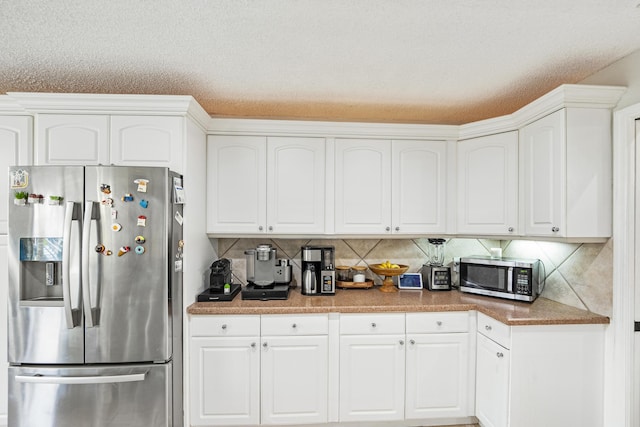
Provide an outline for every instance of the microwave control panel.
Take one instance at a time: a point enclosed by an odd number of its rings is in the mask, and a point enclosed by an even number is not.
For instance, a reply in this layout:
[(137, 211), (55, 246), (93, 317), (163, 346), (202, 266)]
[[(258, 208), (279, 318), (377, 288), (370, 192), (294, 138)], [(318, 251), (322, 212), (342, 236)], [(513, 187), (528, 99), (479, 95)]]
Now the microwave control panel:
[(515, 293), (523, 295), (531, 295), (531, 269), (521, 268), (516, 271), (515, 277)]

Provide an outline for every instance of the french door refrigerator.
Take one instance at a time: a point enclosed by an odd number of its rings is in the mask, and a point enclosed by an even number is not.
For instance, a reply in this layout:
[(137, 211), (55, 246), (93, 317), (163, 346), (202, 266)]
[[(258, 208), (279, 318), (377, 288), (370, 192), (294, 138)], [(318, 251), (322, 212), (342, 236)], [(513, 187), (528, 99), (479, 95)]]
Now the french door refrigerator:
[(182, 205), (184, 198), (181, 177), (165, 168), (101, 166), (46, 166), (38, 167), (18, 166), (9, 168), (9, 312), (8, 325), (9, 389), (8, 422), (11, 427), (51, 427), (182, 426)]

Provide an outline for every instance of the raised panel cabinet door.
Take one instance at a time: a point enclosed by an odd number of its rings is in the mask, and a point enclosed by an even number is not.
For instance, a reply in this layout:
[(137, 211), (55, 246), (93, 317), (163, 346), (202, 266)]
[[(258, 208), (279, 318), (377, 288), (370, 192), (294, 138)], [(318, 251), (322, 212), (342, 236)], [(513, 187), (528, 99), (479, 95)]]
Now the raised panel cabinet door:
[(471, 233), (476, 234), (517, 235), (518, 217), (518, 131), (513, 131), (499, 134), (465, 140), (458, 143), (458, 209), (457, 234)]
[(340, 422), (354, 421), (385, 421), (400, 420), (404, 418), (405, 358), (405, 351), (404, 334), (399, 335), (344, 335), (340, 337), (340, 376), (339, 383), (340, 397), (339, 418)]
[(192, 337), (190, 344), (190, 423), (195, 426), (212, 426), (257, 425), (260, 421), (260, 360), (259, 337)]
[(380, 234), (391, 233), (391, 142), (387, 140), (361, 139), (336, 139), (335, 144), (335, 232), (341, 234)]
[(151, 166), (166, 167), (178, 173), (183, 173), (182, 150), (184, 118), (175, 116), (111, 116), (110, 136), (111, 162), (116, 165), (129, 166)]
[(35, 121), (36, 125), (35, 138), (34, 165), (106, 165), (110, 164), (109, 145), (109, 115), (73, 115), (37, 114)]
[(447, 147), (445, 141), (394, 141), (392, 143), (392, 211), (392, 233), (446, 233), (446, 157)]
[(267, 231), (275, 233), (289, 233), (322, 234), (324, 230), (325, 200), (325, 138), (267, 137)]
[(509, 389), (510, 351), (497, 344), (478, 332), (477, 336), (476, 383), (476, 416), (484, 427), (509, 427)]
[(406, 398), (405, 417), (409, 419), (442, 418), (464, 417), (474, 415), (469, 409), (469, 337), (467, 333), (452, 333), (450, 334), (416, 334), (407, 336), (406, 377)]
[(253, 234), (266, 232), (266, 207), (267, 201), (266, 186), (266, 137), (256, 136), (241, 136), (209, 135), (207, 146), (207, 232), (212, 233), (242, 233)]
[(328, 336), (296, 336), (292, 337), (272, 336), (262, 337), (261, 373), (261, 388), (262, 392), (261, 413), (261, 423), (274, 425), (297, 424), (318, 424), (328, 422)]
[(525, 235), (562, 236), (566, 228), (563, 212), (565, 211), (563, 204), (566, 199), (566, 183), (564, 179), (566, 175), (565, 160), (566, 160), (565, 115), (564, 110), (559, 110), (524, 127), (521, 131), (521, 142), (524, 188), (524, 205)]
[(8, 230), (8, 216), (7, 204), (10, 199), (8, 195), (12, 194), (9, 186), (7, 171), (9, 166), (20, 165), (31, 165), (32, 139), (32, 118), (24, 116), (1, 116), (0, 119), (0, 225), (0, 234), (6, 234)]

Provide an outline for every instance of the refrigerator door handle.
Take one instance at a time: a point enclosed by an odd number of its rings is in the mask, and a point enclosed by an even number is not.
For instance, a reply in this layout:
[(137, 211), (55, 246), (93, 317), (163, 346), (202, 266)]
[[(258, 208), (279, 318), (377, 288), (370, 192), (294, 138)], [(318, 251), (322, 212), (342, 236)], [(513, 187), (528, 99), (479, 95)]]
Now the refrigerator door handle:
[(93, 217), (93, 210), (94, 202), (90, 201), (86, 201), (85, 206), (83, 223), (82, 244), (82, 294), (85, 317), (85, 325), (88, 327), (94, 327), (93, 312), (91, 305), (90, 286), (89, 258), (90, 256), (90, 238), (91, 224)]
[(147, 374), (145, 371), (145, 373), (120, 375), (100, 376), (76, 376), (78, 377), (66, 376), (18, 375), (14, 377), (16, 382), (25, 383), (54, 384), (107, 384), (114, 383), (137, 382), (144, 381)]
[(62, 262), (62, 280), (63, 302), (64, 309), (67, 326), (68, 329), (72, 329), (76, 326), (71, 302), (70, 257), (71, 234), (72, 228), (72, 222), (74, 218), (75, 203), (71, 201), (66, 202), (66, 207), (64, 217), (63, 239)]

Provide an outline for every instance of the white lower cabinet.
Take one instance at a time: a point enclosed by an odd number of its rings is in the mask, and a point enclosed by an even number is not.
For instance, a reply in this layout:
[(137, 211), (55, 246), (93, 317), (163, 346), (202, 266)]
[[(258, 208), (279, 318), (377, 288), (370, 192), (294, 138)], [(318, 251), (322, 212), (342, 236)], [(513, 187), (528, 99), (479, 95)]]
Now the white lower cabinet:
[(208, 426), (314, 424), (327, 423), (328, 415), (328, 315), (291, 316), (287, 315), (266, 315), (262, 316), (194, 316), (191, 321), (190, 344), (190, 406), (191, 426)]
[(482, 427), (564, 427), (568, 426), (599, 427), (606, 425), (603, 413), (604, 363), (604, 325), (552, 325), (508, 326), (478, 312), (476, 403), (476, 415)]
[(328, 419), (328, 316), (320, 314), (303, 316), (271, 315), (262, 317), (261, 398), (261, 423), (276, 425), (326, 423)]
[(192, 426), (214, 426), (257, 425), (260, 421), (260, 316), (198, 316), (191, 319), (190, 328), (190, 420)]
[(479, 333), (477, 339), (477, 355), (476, 416), (484, 427), (508, 427), (509, 393), (509, 383), (510, 351)]
[(437, 312), (433, 313), (408, 313), (406, 321), (407, 329), (405, 419), (422, 419), (468, 417), (473, 416), (474, 356), (471, 347), (469, 330), (476, 330), (472, 327), (475, 317), (468, 312)]
[(353, 421), (385, 421), (402, 420), (404, 416), (405, 358), (405, 314), (347, 314), (340, 317), (340, 365), (339, 394), (340, 398), (339, 417), (340, 422)]

